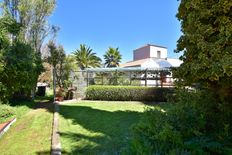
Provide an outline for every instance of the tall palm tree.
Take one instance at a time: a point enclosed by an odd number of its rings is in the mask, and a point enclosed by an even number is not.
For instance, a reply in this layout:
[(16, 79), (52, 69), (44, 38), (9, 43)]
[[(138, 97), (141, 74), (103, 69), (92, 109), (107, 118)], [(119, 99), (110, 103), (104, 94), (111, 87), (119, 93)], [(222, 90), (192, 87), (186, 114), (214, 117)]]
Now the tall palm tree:
[(80, 49), (77, 49), (74, 53), (77, 63), (81, 70), (84, 70), (85, 68), (96, 67), (100, 67), (101, 65), (101, 59), (95, 55), (97, 54), (93, 52), (92, 53), (92, 49), (84, 44), (81, 44), (80, 47)]
[(118, 48), (114, 48), (110, 47), (109, 48), (106, 52), (104, 56), (105, 62), (105, 66), (108, 67), (115, 67), (119, 66), (120, 61), (121, 63), (121, 58), (122, 58)]

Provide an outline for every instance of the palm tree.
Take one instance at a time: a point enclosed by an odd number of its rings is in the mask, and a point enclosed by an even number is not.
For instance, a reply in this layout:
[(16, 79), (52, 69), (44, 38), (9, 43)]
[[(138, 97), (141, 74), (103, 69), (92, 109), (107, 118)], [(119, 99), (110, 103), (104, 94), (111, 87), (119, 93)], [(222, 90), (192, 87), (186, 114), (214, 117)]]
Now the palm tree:
[(105, 66), (108, 67), (115, 67), (119, 66), (119, 64), (121, 61), (121, 55), (118, 48), (114, 48), (110, 47), (109, 48), (106, 52), (104, 56), (105, 62)]
[(84, 70), (85, 68), (96, 67), (100, 67), (101, 65), (101, 59), (95, 55), (97, 54), (95, 53), (93, 53), (91, 48), (83, 44), (81, 44), (80, 47), (80, 49), (77, 49), (74, 53), (77, 63), (81, 70)]

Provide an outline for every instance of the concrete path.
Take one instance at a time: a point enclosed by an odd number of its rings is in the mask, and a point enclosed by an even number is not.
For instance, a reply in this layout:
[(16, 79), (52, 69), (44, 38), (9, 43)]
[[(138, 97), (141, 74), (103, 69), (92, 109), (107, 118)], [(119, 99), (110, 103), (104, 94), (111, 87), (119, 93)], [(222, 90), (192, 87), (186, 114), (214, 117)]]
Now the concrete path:
[(60, 140), (59, 129), (59, 119), (58, 121), (59, 113), (59, 105), (58, 105), (59, 103), (58, 102), (54, 102), (54, 110), (53, 127), (52, 138), (52, 142), (51, 155), (61, 155), (61, 144), (59, 138)]

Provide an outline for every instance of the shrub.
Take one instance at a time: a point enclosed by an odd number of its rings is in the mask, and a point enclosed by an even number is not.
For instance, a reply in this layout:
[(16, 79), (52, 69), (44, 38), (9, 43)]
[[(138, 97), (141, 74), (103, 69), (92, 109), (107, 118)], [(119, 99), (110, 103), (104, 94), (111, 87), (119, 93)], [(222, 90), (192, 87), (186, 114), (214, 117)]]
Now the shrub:
[(100, 86), (95, 85), (93, 86), (89, 86), (86, 91), (86, 99), (95, 100), (105, 100), (124, 101), (153, 101), (162, 102), (166, 101), (166, 96), (167, 94), (172, 92), (172, 89), (168, 88), (160, 88), (150, 87), (130, 86)]
[(177, 92), (176, 97), (177, 101), (173, 107), (166, 111), (154, 109), (147, 110), (142, 121), (133, 127), (133, 138), (129, 150), (130, 154), (232, 154), (232, 122), (231, 118), (232, 114), (232, 105), (228, 103), (221, 103), (219, 104), (215, 101), (210, 93), (200, 92), (182, 92)]
[(0, 102), (0, 123), (1, 123), (8, 120), (10, 118), (15, 115), (15, 111), (13, 107), (9, 106), (10, 105), (2, 104)]

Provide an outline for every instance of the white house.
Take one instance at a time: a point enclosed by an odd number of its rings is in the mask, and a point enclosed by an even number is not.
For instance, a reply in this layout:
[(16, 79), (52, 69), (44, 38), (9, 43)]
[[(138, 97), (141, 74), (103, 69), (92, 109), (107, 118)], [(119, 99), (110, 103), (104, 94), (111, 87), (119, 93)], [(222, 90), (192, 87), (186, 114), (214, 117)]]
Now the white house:
[[(155, 68), (159, 69), (166, 68), (175, 67), (179, 67), (181, 64), (183, 62), (178, 59), (174, 58), (169, 58), (167, 57), (168, 51), (166, 47), (149, 44), (146, 45), (137, 49), (133, 51), (133, 61), (130, 61), (124, 64), (120, 65), (120, 67), (134, 67), (151, 68)], [(172, 82), (173, 80), (170, 74), (170, 76), (167, 76), (167, 82)], [(148, 85), (153, 85), (155, 84), (154, 81), (150, 80), (148, 81)], [(145, 81), (141, 81), (141, 84), (145, 83), (143, 82)]]
[(130, 61), (124, 64), (120, 65), (120, 67), (142, 67), (147, 68), (145, 67), (152, 68), (156, 68), (175, 67), (179, 67), (182, 62), (178, 59), (174, 58), (168, 58), (167, 56), (168, 52), (166, 47), (159, 46), (150, 44), (148, 44), (146, 45), (135, 50), (134, 49), (133, 56), (133, 61)]

